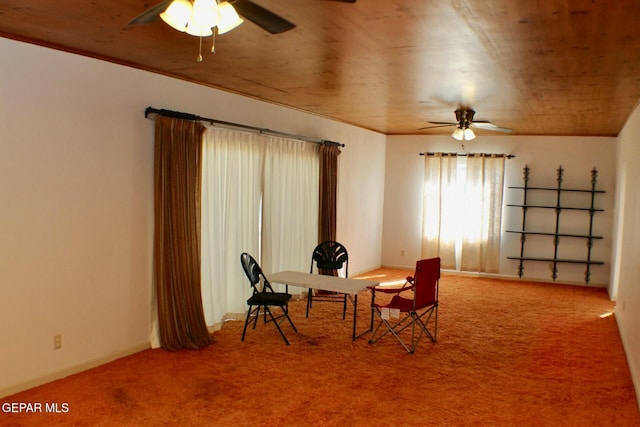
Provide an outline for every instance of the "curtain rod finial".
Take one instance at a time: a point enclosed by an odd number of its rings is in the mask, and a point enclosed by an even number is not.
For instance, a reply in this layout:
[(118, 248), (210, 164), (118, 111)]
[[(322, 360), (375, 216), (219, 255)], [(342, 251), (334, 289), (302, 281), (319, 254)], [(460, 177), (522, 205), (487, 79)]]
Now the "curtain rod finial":
[(344, 144), (337, 142), (329, 140), (323, 140), (325, 139), (321, 140), (321, 143), (327, 145), (332, 145), (340, 147), (345, 147), (345, 144)]

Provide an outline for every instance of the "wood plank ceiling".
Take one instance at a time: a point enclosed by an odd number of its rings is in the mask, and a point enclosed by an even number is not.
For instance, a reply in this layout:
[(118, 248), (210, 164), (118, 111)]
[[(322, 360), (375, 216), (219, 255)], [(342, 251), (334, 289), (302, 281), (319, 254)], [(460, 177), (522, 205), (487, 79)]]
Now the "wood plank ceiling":
[[(156, 3), (152, 0), (120, 0), (80, 2), (76, 0), (3, 0), (0, 6), (0, 36), (90, 56), (234, 92), (388, 134), (449, 134), (453, 128), (418, 130), (433, 121), (455, 121), (454, 110), (462, 104), (476, 109), (476, 120), (490, 120), (500, 126), (512, 128), (515, 135), (617, 136), (640, 98), (640, 3), (636, 0), (448, 0), (359, 0), (354, 4), (320, 0), (253, 0), (298, 25), (295, 29), (275, 36), (248, 22), (216, 39), (216, 55), (204, 54), (204, 60), (197, 63), (198, 39), (174, 30), (161, 21), (139, 26), (127, 26), (128, 21)], [(205, 50), (210, 49), (210, 39), (204, 39)]]

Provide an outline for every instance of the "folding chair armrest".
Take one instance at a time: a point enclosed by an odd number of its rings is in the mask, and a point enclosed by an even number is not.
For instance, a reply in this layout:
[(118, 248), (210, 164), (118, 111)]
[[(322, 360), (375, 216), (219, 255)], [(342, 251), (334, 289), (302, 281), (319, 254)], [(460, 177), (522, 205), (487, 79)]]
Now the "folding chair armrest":
[(370, 286), (367, 288), (374, 292), (378, 292), (386, 294), (397, 294), (414, 288), (414, 284), (407, 282), (401, 287), (392, 287), (374, 286)]
[(370, 289), (374, 292), (378, 292), (388, 294), (395, 294), (402, 290), (400, 289), (402, 288), (392, 288), (374, 287), (370, 287)]

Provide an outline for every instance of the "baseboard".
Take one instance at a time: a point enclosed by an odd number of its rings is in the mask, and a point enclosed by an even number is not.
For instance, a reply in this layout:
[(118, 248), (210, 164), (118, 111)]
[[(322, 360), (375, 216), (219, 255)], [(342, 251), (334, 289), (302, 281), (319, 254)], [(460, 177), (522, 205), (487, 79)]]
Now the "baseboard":
[(631, 378), (633, 383), (637, 400), (638, 406), (639, 411), (640, 409), (640, 379), (639, 374), (636, 370), (634, 361), (631, 356), (631, 354), (627, 351), (628, 345), (627, 343), (625, 330), (623, 328), (624, 323), (619, 318), (619, 314), (616, 312), (614, 312), (616, 319), (617, 324), (628, 366), (629, 366)]
[(380, 266), (379, 268), (397, 269), (406, 270), (410, 270), (414, 271), (415, 269), (415, 261), (413, 265), (405, 266), (407, 265), (393, 265), (385, 264)]
[(65, 369), (43, 376), (32, 379), (31, 380), (5, 387), (0, 389), (0, 399), (40, 385), (50, 382), (81, 372), (85, 371), (110, 362), (117, 359), (134, 354), (147, 349), (151, 347), (150, 343), (145, 343), (117, 352), (113, 353), (107, 356), (95, 359), (69, 367)]
[(375, 265), (377, 266), (370, 267), (356, 271), (350, 271), (349, 277), (353, 278), (358, 276), (362, 274), (368, 273), (375, 270), (382, 268), (384, 267), (380, 265)]
[[(555, 280), (557, 281), (546, 279), (522, 277), (522, 279), (516, 275), (509, 275), (493, 273), (469, 272), (453, 270), (447, 270), (443, 269), (442, 273), (453, 275), (490, 278), (501, 280), (509, 280), (529, 282), (549, 283), (556, 284), (566, 285), (585, 286), (599, 288), (608, 288), (608, 284), (601, 284), (591, 283), (587, 285), (583, 282), (578, 282)], [(415, 270), (415, 266), (410, 267), (406, 266), (383, 265), (382, 268)]]

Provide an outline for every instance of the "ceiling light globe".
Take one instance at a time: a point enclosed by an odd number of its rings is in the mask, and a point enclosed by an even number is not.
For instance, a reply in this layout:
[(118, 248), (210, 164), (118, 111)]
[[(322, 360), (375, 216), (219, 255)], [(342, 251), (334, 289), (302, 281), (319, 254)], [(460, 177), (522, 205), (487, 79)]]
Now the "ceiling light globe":
[(201, 27), (191, 22), (190, 22), (187, 27), (186, 32), (187, 34), (198, 37), (207, 37), (212, 35), (213, 33), (212, 28), (208, 27)]
[(212, 28), (218, 24), (220, 18), (216, 1), (214, 0), (195, 0), (193, 4), (193, 12), (187, 25), (186, 32), (191, 35), (195, 36), (204, 37), (209, 36), (213, 34)]
[(467, 127), (464, 131), (464, 139), (468, 141), (472, 140), (476, 138), (476, 136), (472, 129), (468, 128)]
[(218, 24), (218, 34), (223, 34), (235, 28), (244, 22), (244, 21), (229, 2), (225, 1), (218, 4), (218, 9), (220, 17), (220, 20)]
[(456, 128), (452, 134), (452, 137), (455, 139), (460, 141), (463, 140), (464, 136), (464, 131), (460, 128)]
[(162, 20), (173, 28), (179, 31), (184, 32), (193, 13), (193, 7), (190, 1), (186, 0), (173, 0), (165, 11), (160, 14)]

